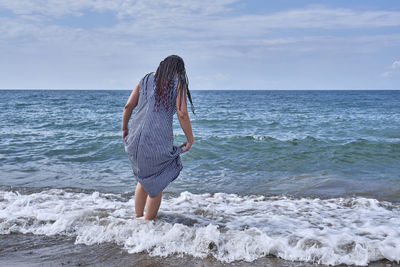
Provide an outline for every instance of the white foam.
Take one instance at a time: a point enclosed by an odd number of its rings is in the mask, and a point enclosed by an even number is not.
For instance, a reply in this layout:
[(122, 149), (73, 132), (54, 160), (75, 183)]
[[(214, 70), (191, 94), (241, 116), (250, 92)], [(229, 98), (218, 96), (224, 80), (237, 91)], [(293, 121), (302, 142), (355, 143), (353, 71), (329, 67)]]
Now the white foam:
[(119, 195), (98, 193), (86, 194), (53, 189), (31, 194), (20, 194), (16, 192), (0, 191), (0, 234), (21, 233), (30, 233), (40, 235), (65, 235), (75, 237), (76, 243), (89, 245), (106, 242), (113, 242), (123, 246), (129, 253), (147, 252), (151, 255), (166, 256), (173, 254), (183, 255), (185, 254), (203, 258), (210, 255), (223, 262), (229, 262), (242, 260), (250, 262), (265, 255), (274, 255), (287, 260), (303, 261), (334, 265), (341, 264), (367, 265), (369, 262), (384, 259), (400, 263), (400, 205), (364, 198), (309, 199), (307, 198), (297, 199), (285, 197), (243, 196), (221, 193), (196, 195), (185, 191), (175, 198), (168, 198), (163, 200), (157, 221), (149, 222), (135, 218), (133, 199), (127, 200)]

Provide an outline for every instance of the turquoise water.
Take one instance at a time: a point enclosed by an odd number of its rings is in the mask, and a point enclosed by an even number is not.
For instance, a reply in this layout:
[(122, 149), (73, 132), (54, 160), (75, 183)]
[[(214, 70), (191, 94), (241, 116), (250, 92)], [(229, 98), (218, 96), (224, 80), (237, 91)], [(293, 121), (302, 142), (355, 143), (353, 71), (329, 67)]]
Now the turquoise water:
[[(400, 202), (400, 91), (194, 91), (193, 96), (196, 107), (196, 115), (190, 115), (196, 142), (190, 152), (183, 156), (184, 169), (179, 178), (166, 191), (178, 193), (186, 190), (194, 193), (219, 192), (246, 194), (277, 194), (333, 196), (363, 195)], [(66, 187), (92, 189), (107, 192), (122, 192), (133, 190), (135, 183), (120, 137), (120, 126), (122, 109), (129, 95), (130, 91), (2, 91), (0, 123), (0, 182), (3, 186), (26, 187)], [(181, 144), (186, 140), (175, 117), (174, 130), (176, 144)]]
[[(10, 236), (15, 233), (52, 236), (65, 240), (73, 239), (75, 244), (95, 245), (107, 243), (131, 253), (144, 252), (154, 256), (190, 255), (197, 258), (211, 257), (221, 262), (245, 261), (252, 262), (272, 255), (286, 260), (328, 264), (350, 264), (363, 265), (380, 260), (400, 263), (400, 91), (196, 91), (192, 93), (197, 115), (190, 114), (195, 140), (192, 150), (182, 155), (183, 170), (178, 178), (166, 188), (157, 221), (151, 224), (135, 218), (133, 208), (133, 194), (136, 182), (123, 146), (120, 130), (122, 111), (131, 91), (88, 91), (2, 90), (0, 101), (0, 234)], [(174, 123), (175, 144), (179, 145), (186, 140), (176, 117)], [(0, 243), (0, 249), (8, 245)]]

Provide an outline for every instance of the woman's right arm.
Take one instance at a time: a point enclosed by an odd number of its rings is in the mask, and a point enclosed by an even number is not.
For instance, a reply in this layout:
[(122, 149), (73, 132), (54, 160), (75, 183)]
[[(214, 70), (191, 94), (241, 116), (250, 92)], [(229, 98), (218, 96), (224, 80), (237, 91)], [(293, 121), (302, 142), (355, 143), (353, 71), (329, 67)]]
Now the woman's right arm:
[(126, 138), (124, 137), (128, 135), (128, 123), (130, 119), (133, 109), (137, 106), (139, 97), (139, 86), (140, 82), (138, 82), (132, 92), (124, 108), (122, 118), (122, 123), (121, 127), (122, 133), (122, 138)]
[[(187, 141), (180, 146), (180, 148), (185, 147), (182, 151), (181, 153), (187, 152), (191, 147), (193, 145), (194, 139), (193, 135), (189, 116), (187, 108), (186, 93), (187, 92), (183, 92), (183, 95), (180, 95), (180, 90), (178, 90), (178, 92), (176, 100), (176, 108), (178, 119), (186, 137)], [(179, 102), (181, 98), (181, 103), (179, 106)], [(178, 86), (180, 86), (179, 83), (178, 81)]]

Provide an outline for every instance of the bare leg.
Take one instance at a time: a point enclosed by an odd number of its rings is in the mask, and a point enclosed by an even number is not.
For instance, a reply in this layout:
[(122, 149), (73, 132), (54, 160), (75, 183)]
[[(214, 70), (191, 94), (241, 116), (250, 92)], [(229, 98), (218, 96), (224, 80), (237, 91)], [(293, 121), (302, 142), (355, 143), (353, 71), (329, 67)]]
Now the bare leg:
[(144, 208), (146, 203), (146, 199), (148, 195), (140, 183), (138, 182), (136, 187), (135, 194), (135, 209), (136, 217), (138, 218), (143, 216)]
[(146, 207), (145, 220), (153, 220), (156, 216), (160, 206), (162, 197), (162, 192), (160, 192), (160, 193), (153, 197), (148, 196), (147, 199), (146, 203)]

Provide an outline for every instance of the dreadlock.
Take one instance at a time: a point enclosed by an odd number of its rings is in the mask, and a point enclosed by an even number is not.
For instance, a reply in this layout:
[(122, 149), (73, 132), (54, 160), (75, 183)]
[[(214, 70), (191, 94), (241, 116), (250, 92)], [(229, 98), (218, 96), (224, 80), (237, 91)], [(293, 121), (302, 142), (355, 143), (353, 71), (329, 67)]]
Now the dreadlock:
[(174, 85), (174, 80), (173, 80), (175, 73), (178, 74), (178, 80), (180, 85), (177, 89), (178, 96), (180, 94), (179, 105), (179, 109), (180, 111), (182, 99), (186, 92), (191, 106), (191, 110), (193, 114), (195, 114), (190, 92), (188, 86), (188, 78), (186, 74), (184, 63), (183, 59), (176, 55), (170, 55), (162, 61), (160, 63), (155, 74), (155, 82), (156, 86), (154, 96), (155, 94), (155, 105), (159, 110), (162, 105), (168, 111), (169, 102), (172, 100), (172, 88)]

